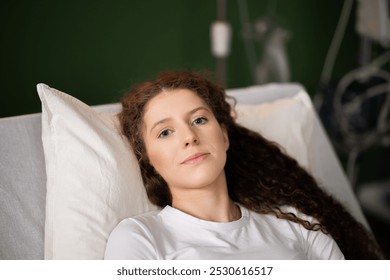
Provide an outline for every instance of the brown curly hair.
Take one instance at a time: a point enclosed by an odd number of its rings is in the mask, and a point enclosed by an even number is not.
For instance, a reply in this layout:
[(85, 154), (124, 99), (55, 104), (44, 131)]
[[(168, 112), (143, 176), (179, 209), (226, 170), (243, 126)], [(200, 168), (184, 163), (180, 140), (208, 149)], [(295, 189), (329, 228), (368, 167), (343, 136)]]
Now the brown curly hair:
[[(188, 89), (194, 92), (208, 104), (219, 123), (227, 129), (230, 146), (227, 152), (227, 161), (225, 167), (229, 196), (234, 201), (257, 213), (274, 215), (279, 218), (295, 222), (310, 230), (321, 230), (326, 234), (330, 234), (340, 247), (346, 259), (375, 259), (382, 258), (379, 248), (373, 238), (366, 230), (363, 225), (356, 221), (342, 205), (318, 186), (314, 178), (291, 157), (282, 152), (278, 145), (267, 140), (259, 134), (236, 123), (231, 113), (233, 108), (227, 101), (225, 90), (199, 74), (191, 72), (167, 72), (159, 75), (154, 81), (142, 83), (134, 88), (122, 98), (122, 110), (119, 116), (121, 126), (132, 147), (139, 162), (142, 176), (149, 200), (154, 204), (163, 207), (172, 203), (172, 197), (167, 184), (151, 165), (147, 157), (142, 135), (142, 128), (144, 109), (149, 100), (164, 90), (183, 89)], [(281, 211), (281, 206), (290, 206), (307, 215), (314, 217), (319, 223), (313, 224), (292, 214)]]

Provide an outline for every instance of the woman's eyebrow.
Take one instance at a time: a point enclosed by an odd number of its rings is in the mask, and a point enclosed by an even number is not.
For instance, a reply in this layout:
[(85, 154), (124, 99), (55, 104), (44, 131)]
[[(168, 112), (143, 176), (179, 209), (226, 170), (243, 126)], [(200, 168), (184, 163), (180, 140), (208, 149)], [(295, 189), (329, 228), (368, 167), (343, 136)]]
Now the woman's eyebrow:
[(210, 112), (211, 111), (207, 108), (203, 106), (200, 106), (188, 112), (187, 114), (190, 115), (200, 110), (205, 110)]
[(153, 125), (150, 130), (151, 133), (155, 127), (159, 125), (169, 121), (170, 120), (172, 119), (170, 118), (165, 118), (161, 120), (160, 120), (153, 124)]
[[(207, 108), (203, 106), (198, 106), (200, 107), (197, 107), (193, 109), (186, 113), (186, 115), (191, 115), (200, 110), (205, 110), (209, 112), (211, 111)], [(153, 124), (153, 125), (150, 130), (151, 131), (157, 126), (163, 123), (167, 122), (172, 119), (170, 118), (166, 118), (162, 119)]]

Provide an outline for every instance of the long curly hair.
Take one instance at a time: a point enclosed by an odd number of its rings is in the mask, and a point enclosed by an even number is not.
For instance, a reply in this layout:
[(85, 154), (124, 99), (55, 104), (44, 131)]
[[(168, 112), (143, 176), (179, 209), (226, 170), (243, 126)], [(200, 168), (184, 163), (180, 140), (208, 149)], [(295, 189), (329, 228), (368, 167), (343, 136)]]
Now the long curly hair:
[[(206, 102), (211, 109), (218, 122), (227, 129), (230, 146), (227, 152), (227, 161), (225, 167), (229, 196), (234, 201), (257, 213), (274, 215), (278, 218), (295, 222), (310, 230), (320, 230), (326, 234), (330, 234), (340, 247), (346, 259), (374, 259), (383, 258), (380, 250), (370, 233), (366, 231), (363, 225), (356, 221), (342, 205), (318, 186), (314, 178), (292, 158), (284, 153), (277, 144), (267, 140), (259, 134), (236, 123), (224, 89), (197, 73), (189, 72), (167, 72), (159, 75), (154, 81), (142, 83), (134, 88), (122, 97), (122, 110), (119, 115), (121, 126), (124, 134), (129, 141), (139, 162), (143, 180), (149, 200), (157, 206), (163, 207), (172, 203), (172, 197), (167, 184), (151, 165), (147, 156), (142, 134), (142, 129), (144, 110), (149, 100), (164, 90), (185, 89), (191, 90)], [(311, 223), (296, 216), (295, 214), (283, 211), (283, 206), (292, 206), (302, 213), (314, 217), (319, 223)]]

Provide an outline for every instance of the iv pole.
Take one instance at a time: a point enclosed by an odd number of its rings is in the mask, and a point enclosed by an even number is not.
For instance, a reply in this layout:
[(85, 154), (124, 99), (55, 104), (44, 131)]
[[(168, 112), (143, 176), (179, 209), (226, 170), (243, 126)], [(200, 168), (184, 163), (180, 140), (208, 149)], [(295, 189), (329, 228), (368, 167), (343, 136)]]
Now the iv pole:
[(218, 83), (225, 88), (227, 86), (226, 77), (226, 59), (230, 52), (231, 32), (231, 28), (229, 24), (226, 20), (226, 0), (217, 0), (217, 19), (212, 24), (210, 29), (211, 43), (212, 54), (216, 57), (216, 74)]

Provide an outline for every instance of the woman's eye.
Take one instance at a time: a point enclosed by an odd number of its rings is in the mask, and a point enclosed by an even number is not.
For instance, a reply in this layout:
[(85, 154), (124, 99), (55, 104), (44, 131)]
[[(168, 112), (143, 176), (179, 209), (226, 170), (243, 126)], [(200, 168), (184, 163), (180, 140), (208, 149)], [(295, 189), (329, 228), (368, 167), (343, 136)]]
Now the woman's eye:
[(198, 117), (200, 118), (196, 118), (193, 122), (194, 125), (198, 125), (205, 124), (207, 121), (208, 120), (204, 117)]
[(159, 138), (163, 138), (169, 136), (172, 132), (171, 130), (167, 129), (162, 131), (161, 131), (159, 135), (158, 136)]

